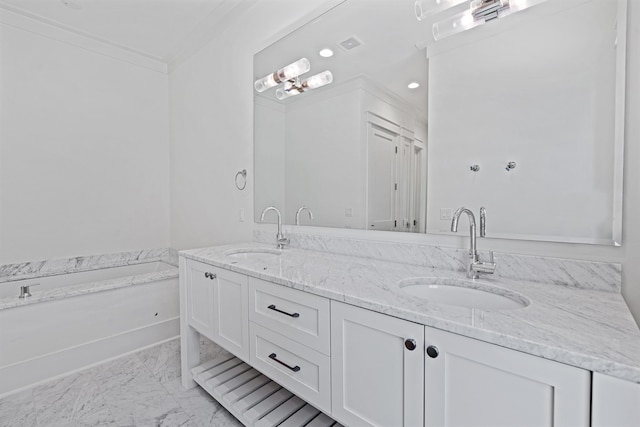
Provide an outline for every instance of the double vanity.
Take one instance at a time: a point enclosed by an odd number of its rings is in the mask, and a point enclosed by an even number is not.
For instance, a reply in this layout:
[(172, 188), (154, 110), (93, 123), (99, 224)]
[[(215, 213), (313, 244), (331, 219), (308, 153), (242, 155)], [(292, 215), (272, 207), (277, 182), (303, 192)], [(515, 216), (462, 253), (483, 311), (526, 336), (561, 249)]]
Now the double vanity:
[[(488, 276), (471, 281), (462, 272), (292, 247), (278, 250), (274, 244), (251, 243), (182, 251), (180, 255), (182, 367), (183, 386), (201, 385), (246, 425), (308, 425), (385, 426), (469, 426), (473, 425), (536, 426), (585, 426), (638, 425), (640, 418), (640, 334), (619, 292)], [(212, 361), (199, 360), (198, 343), (200, 333), (232, 353)]]

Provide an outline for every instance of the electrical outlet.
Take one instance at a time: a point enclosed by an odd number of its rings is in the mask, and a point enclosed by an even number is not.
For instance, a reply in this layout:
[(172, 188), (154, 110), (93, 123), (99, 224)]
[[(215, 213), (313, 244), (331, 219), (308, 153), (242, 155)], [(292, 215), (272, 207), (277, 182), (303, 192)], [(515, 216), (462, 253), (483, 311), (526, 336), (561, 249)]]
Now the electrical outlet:
[(239, 222), (245, 222), (245, 212), (244, 208), (240, 208), (239, 211)]
[(451, 220), (452, 218), (452, 208), (441, 208), (440, 211), (440, 220)]
[(353, 209), (351, 208), (346, 208), (345, 211), (345, 217), (352, 217), (353, 215)]

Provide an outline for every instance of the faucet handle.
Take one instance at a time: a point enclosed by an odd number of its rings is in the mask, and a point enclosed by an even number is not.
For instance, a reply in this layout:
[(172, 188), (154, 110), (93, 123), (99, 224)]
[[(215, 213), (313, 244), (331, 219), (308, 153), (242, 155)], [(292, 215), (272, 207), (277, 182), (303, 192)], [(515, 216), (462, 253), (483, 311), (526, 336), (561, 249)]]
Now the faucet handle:
[(490, 251), (490, 261), (486, 262), (477, 260), (470, 265), (470, 271), (477, 274), (473, 278), (478, 278), (477, 273), (492, 274), (494, 273), (496, 268), (496, 264), (494, 260), (494, 255), (493, 251)]
[(277, 247), (278, 249), (282, 249), (287, 245), (290, 243), (290, 239), (283, 236), (277, 239)]

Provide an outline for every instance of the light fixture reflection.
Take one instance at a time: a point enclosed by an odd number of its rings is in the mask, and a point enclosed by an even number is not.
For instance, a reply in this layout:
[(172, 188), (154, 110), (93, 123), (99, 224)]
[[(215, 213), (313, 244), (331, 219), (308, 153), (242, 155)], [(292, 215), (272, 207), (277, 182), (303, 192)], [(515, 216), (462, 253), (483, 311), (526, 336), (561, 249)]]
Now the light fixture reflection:
[(256, 91), (262, 92), (281, 83), (297, 77), (302, 74), (307, 73), (310, 69), (310, 63), (307, 58), (301, 58), (301, 59), (282, 68), (273, 73), (255, 81), (254, 86)]
[(417, 82), (413, 82), (409, 83), (407, 87), (410, 89), (415, 89), (419, 87), (421, 85)]
[(311, 89), (315, 89), (330, 84), (333, 80), (333, 74), (328, 70), (312, 76), (302, 81), (297, 78), (285, 82), (284, 87), (278, 88), (276, 91), (276, 97), (281, 100), (294, 96)]

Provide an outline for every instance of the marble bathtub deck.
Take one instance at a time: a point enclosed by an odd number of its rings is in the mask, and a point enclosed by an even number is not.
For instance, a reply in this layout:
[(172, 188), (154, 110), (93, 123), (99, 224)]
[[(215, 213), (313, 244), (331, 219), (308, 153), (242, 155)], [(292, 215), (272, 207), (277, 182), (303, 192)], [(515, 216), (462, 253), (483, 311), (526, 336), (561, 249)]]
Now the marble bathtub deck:
[[(177, 252), (170, 248), (153, 249), (107, 254), (14, 264), (0, 265), (0, 287), (13, 281), (33, 279), (76, 273), (109, 268), (156, 262), (162, 262), (177, 267), (178, 261)], [(32, 297), (25, 299), (19, 299), (17, 295), (7, 298), (0, 298), (0, 310), (23, 306), (32, 304), (99, 292), (168, 279), (178, 279), (178, 268), (97, 281), (45, 291), (33, 291)]]
[[(61, 378), (0, 399), (0, 426), (24, 427), (39, 426), (53, 427), (88, 426), (107, 426), (122, 427), (126, 426), (201, 427), (207, 426), (228, 427), (243, 426), (200, 387), (189, 390), (183, 389), (180, 382), (180, 347), (178, 338), (164, 343), (118, 359)], [(212, 358), (224, 351), (213, 343), (202, 341), (201, 352), (203, 358)]]

